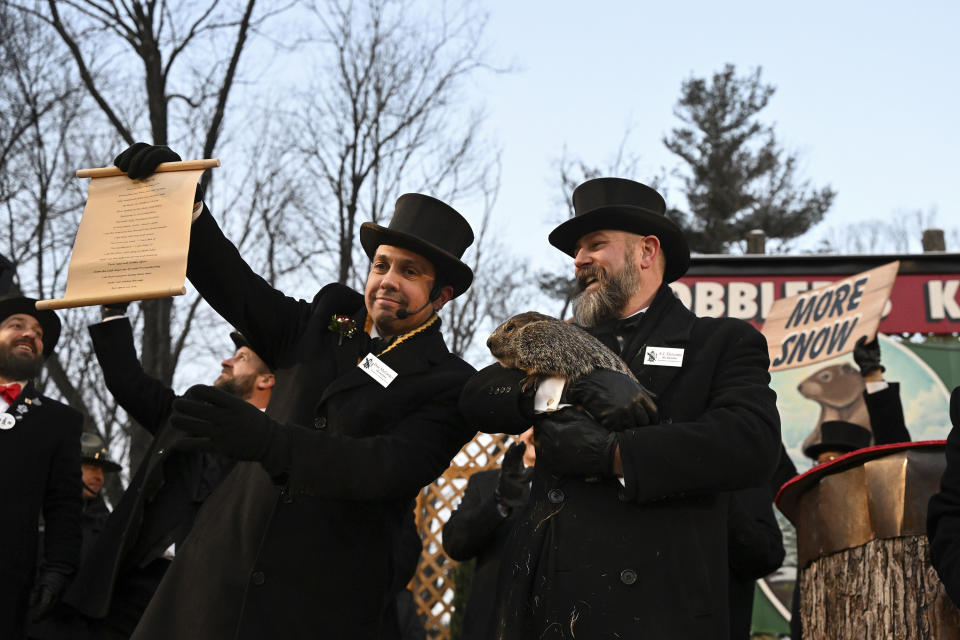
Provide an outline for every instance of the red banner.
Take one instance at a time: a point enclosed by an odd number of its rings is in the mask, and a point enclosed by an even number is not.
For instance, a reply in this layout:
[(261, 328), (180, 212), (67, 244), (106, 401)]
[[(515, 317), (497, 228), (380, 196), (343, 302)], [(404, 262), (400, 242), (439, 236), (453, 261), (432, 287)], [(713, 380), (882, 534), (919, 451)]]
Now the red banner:
[[(762, 276), (695, 276), (685, 277), (670, 285), (683, 303), (698, 316), (741, 318), (760, 328), (775, 300), (796, 295), (811, 289), (824, 286), (847, 276), (814, 275)], [(878, 331), (885, 333), (927, 333), (946, 334), (960, 331), (960, 274), (952, 273), (930, 274), (901, 274), (897, 278)]]

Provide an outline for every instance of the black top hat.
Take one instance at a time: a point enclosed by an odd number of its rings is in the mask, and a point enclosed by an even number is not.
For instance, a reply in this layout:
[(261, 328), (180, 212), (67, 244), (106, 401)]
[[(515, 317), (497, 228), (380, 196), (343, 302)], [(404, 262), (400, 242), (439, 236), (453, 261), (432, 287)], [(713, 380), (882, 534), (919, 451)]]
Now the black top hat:
[(92, 464), (101, 466), (105, 472), (114, 472), (122, 470), (122, 466), (108, 458), (108, 451), (104, 441), (99, 435), (85, 432), (81, 436), (81, 461), (88, 464)]
[(23, 314), (30, 315), (37, 319), (43, 331), (42, 341), (44, 357), (49, 357), (57, 343), (61, 332), (61, 323), (56, 313), (51, 310), (36, 310), (37, 300), (21, 296), (0, 300), (0, 322), (15, 314)]
[(658, 237), (666, 259), (665, 283), (674, 282), (688, 270), (690, 259), (689, 247), (680, 227), (665, 215), (666, 206), (662, 196), (652, 188), (631, 180), (619, 178), (598, 178), (584, 182), (576, 188), (572, 196), (575, 216), (556, 227), (547, 238), (552, 245), (575, 258), (577, 241), (586, 234), (603, 229), (611, 229)]
[(870, 445), (872, 436), (869, 430), (859, 425), (850, 422), (835, 420), (837, 421), (826, 421), (821, 424), (821, 438), (820, 442), (812, 444), (804, 449), (804, 454), (815, 461), (821, 453), (827, 451), (836, 451), (842, 453), (847, 453)]
[(234, 344), (236, 349), (240, 349), (241, 347), (245, 347), (252, 350), (249, 343), (243, 334), (238, 331), (231, 331), (229, 335)]
[(466, 291), (473, 279), (473, 271), (459, 259), (474, 240), (474, 235), (467, 220), (450, 206), (435, 198), (423, 194), (409, 193), (399, 197), (395, 206), (395, 212), (387, 228), (370, 222), (362, 223), (360, 231), (360, 242), (368, 256), (372, 259), (379, 245), (386, 244), (400, 247), (421, 254), (433, 264), (437, 274), (436, 283), (442, 286), (449, 285), (454, 288), (454, 298)]

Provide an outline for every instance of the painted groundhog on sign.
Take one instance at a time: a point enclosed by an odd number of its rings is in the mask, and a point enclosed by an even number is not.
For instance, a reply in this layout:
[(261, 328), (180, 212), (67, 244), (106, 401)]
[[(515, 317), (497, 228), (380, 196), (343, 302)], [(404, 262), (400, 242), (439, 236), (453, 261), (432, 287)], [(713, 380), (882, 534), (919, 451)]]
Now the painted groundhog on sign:
[(865, 384), (862, 377), (855, 367), (847, 363), (828, 366), (818, 370), (798, 385), (799, 392), (806, 398), (817, 402), (821, 408), (820, 415), (815, 427), (802, 444), (803, 449), (821, 441), (821, 426), (824, 421), (839, 420), (860, 425), (872, 431), (871, 425), (864, 397)]

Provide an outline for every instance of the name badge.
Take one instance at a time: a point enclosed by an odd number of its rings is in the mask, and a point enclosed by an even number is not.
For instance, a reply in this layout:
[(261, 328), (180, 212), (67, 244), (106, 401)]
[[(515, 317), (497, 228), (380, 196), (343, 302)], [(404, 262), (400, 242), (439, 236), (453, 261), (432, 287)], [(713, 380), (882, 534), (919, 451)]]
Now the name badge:
[(399, 375), (373, 354), (374, 353), (370, 353), (359, 361), (358, 367), (370, 376), (385, 388)]
[(681, 367), (683, 360), (684, 348), (655, 347), (647, 346), (644, 353), (643, 364), (648, 365), (660, 366)]
[(0, 414), (0, 430), (8, 430), (14, 427), (16, 423), (16, 420), (14, 416), (5, 412)]

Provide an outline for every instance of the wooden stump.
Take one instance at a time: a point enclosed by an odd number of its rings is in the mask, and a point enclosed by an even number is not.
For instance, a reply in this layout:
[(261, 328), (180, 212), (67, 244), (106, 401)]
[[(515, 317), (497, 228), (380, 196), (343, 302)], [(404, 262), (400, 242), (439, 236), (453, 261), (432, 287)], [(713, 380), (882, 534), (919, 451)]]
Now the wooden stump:
[(889, 539), (879, 539), (817, 559), (800, 572), (801, 616), (804, 640), (960, 640), (960, 613), (947, 594), (930, 562), (926, 536), (915, 535)]

